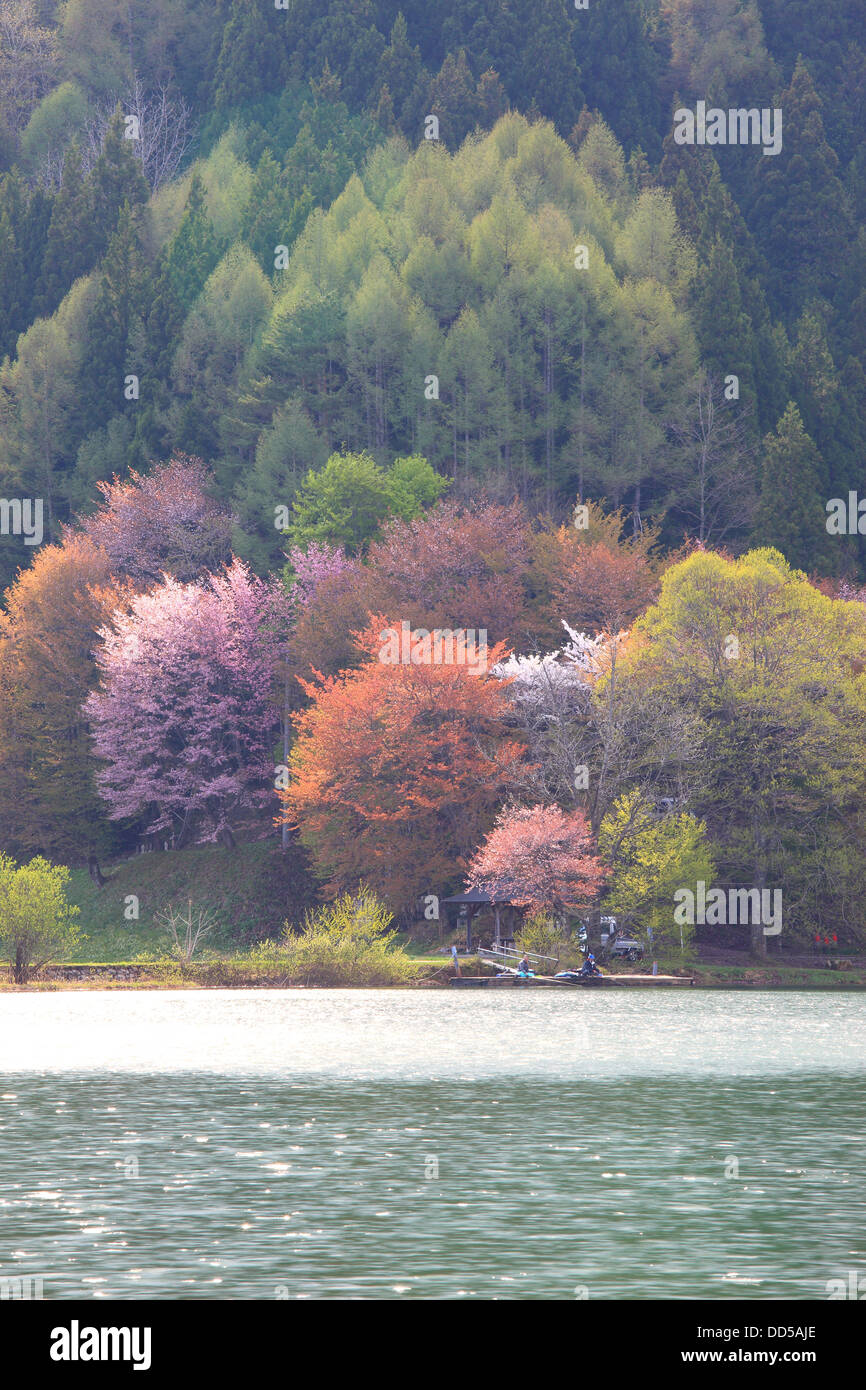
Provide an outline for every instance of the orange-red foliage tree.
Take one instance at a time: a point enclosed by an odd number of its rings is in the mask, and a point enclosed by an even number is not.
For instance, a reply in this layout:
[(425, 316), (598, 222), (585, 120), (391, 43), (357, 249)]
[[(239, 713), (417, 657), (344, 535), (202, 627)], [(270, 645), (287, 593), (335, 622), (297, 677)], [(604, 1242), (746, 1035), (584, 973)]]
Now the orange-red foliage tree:
[(530, 808), (507, 808), (499, 816), (495, 826), (470, 863), (466, 880), (470, 887), (519, 906), (562, 913), (575, 913), (589, 905), (596, 897), (609, 875), (609, 869), (598, 859), (586, 815), (581, 811), (566, 813), (556, 806), (537, 806)]
[[(368, 569), (358, 561), (351, 561), (344, 571), (325, 577), (308, 602), (296, 605), (296, 618), (290, 646), (290, 669), (300, 679), (308, 680), (314, 671), (328, 675), (356, 666), (363, 660), (353, 640), (353, 633), (361, 629), (368, 623), (370, 614), (380, 607), (377, 581)], [(303, 699), (298, 691), (298, 704)]]
[(591, 501), (586, 508), (587, 527), (542, 525), (532, 536), (531, 584), (534, 592), (533, 607), (541, 640), (558, 646), (562, 639), (561, 618), (579, 631), (615, 634), (631, 625), (657, 598), (661, 571), (673, 562), (656, 556), (657, 533), (648, 526), (638, 537), (628, 534), (624, 512), (605, 513), (599, 504)]
[[(283, 795), (283, 815), (300, 827), (302, 841), (311, 850), (319, 872), (335, 892), (355, 888), (362, 880), (381, 893), (395, 910), (406, 910), (420, 894), (437, 893), (459, 881), (459, 866), (492, 822), (511, 776), (524, 755), (524, 746), (509, 725), (509, 708), (502, 685), (485, 672), (460, 664), (389, 664), (379, 660), (384, 629), (395, 625), (387, 618), (375, 617), (356, 640), (367, 658), (361, 667), (303, 684), (312, 704), (294, 717), (298, 735), (291, 757), (292, 782)], [(505, 654), (501, 645), (488, 651), (488, 668)]]

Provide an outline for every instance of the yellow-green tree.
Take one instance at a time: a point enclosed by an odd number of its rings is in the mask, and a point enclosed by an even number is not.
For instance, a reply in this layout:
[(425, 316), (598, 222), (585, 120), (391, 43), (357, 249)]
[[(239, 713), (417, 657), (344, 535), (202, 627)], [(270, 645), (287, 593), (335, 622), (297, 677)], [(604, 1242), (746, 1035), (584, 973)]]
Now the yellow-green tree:
[(334, 453), (321, 470), (308, 472), (293, 502), (293, 515), (289, 530), (292, 544), (304, 547), (313, 542), (343, 545), (354, 551), (360, 550), (389, 514), (409, 521), (435, 502), (447, 486), (447, 481), (435, 472), (426, 460), (413, 456), (395, 460), (390, 470), (384, 470), (369, 453)]
[(675, 891), (680, 888), (693, 888), (699, 880), (711, 884), (715, 871), (705, 824), (689, 812), (660, 814), (651, 800), (636, 787), (620, 796), (603, 821), (599, 837), (599, 851), (614, 871), (605, 904), (615, 915), (628, 919), (662, 948), (687, 948), (693, 936), (693, 926), (681, 928), (674, 925)]
[(66, 892), (70, 871), (62, 866), (53, 865), (40, 856), (21, 866), (4, 854), (0, 854), (0, 949), (8, 960), (16, 983), (25, 983), (45, 964), (69, 954), (82, 940), (75, 922), (80, 910), (68, 902)]
[[(699, 551), (664, 574), (660, 598), (639, 623), (629, 676), (698, 716), (702, 731), (704, 777), (691, 807), (708, 823), (724, 883), (783, 889), (786, 927), (804, 929), (823, 922), (863, 926), (862, 806), (866, 783), (866, 605), (827, 598), (775, 550), (762, 548), (735, 559)], [(752, 928), (752, 949), (764, 955), (767, 942), (759, 923)]]

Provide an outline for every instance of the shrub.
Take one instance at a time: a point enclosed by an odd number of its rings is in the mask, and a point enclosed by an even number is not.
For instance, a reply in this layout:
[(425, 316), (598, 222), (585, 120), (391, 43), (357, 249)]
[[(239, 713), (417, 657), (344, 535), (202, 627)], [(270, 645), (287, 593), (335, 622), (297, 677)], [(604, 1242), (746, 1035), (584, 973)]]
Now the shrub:
[(572, 953), (579, 955), (578, 942), (570, 943), (562, 924), (551, 914), (542, 910), (538, 910), (527, 914), (516, 935), (515, 944), (520, 951), (555, 958), (561, 962), (563, 957)]
[(300, 930), (296, 931), (287, 926), (279, 942), (263, 942), (250, 954), (256, 963), (279, 971), (286, 982), (310, 985), (384, 985), (408, 983), (416, 978), (420, 968), (394, 941), (397, 933), (391, 929), (392, 914), (374, 894), (364, 887), (355, 894), (344, 894), (333, 903), (307, 914)]

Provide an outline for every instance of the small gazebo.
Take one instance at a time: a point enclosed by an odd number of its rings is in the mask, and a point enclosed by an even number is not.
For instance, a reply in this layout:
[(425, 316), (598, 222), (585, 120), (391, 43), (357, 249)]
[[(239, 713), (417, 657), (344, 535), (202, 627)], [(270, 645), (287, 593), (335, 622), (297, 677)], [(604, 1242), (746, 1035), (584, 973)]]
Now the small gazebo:
[(467, 951), (472, 951), (472, 921), (477, 914), (486, 908), (493, 908), (495, 929), (495, 941), (498, 945), (503, 941), (500, 909), (515, 907), (508, 899), (495, 899), (483, 892), (474, 889), (442, 900), (442, 905), (446, 907), (456, 907), (459, 912), (466, 911), (467, 935), (466, 941)]

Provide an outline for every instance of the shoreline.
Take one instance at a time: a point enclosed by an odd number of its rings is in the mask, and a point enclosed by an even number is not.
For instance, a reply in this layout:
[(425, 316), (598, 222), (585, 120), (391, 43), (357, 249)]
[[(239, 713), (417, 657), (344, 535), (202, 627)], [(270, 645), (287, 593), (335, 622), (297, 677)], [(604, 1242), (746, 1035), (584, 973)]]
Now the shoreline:
[[(184, 991), (224, 989), (241, 990), (314, 990), (319, 989), (444, 990), (452, 993), (451, 976), (396, 983), (304, 983), (271, 977), (262, 979), (195, 978), (195, 966), (189, 975), (170, 978), (148, 970), (148, 966), (99, 964), (47, 967), (48, 972), (19, 985), (7, 977), (0, 977), (0, 994), (70, 992), (105, 992), (155, 990)], [(662, 980), (652, 986), (646, 976), (638, 987), (643, 994), (651, 989), (671, 989), (689, 979), (691, 989), (707, 991), (777, 991), (823, 993), (854, 993), (866, 991), (866, 969), (834, 970), (829, 969), (767, 968), (755, 965), (719, 970), (696, 969), (682, 972), (678, 980)], [(558, 991), (585, 992), (585, 986), (560, 986)], [(611, 986), (622, 986), (627, 982), (621, 978), (610, 981)]]

